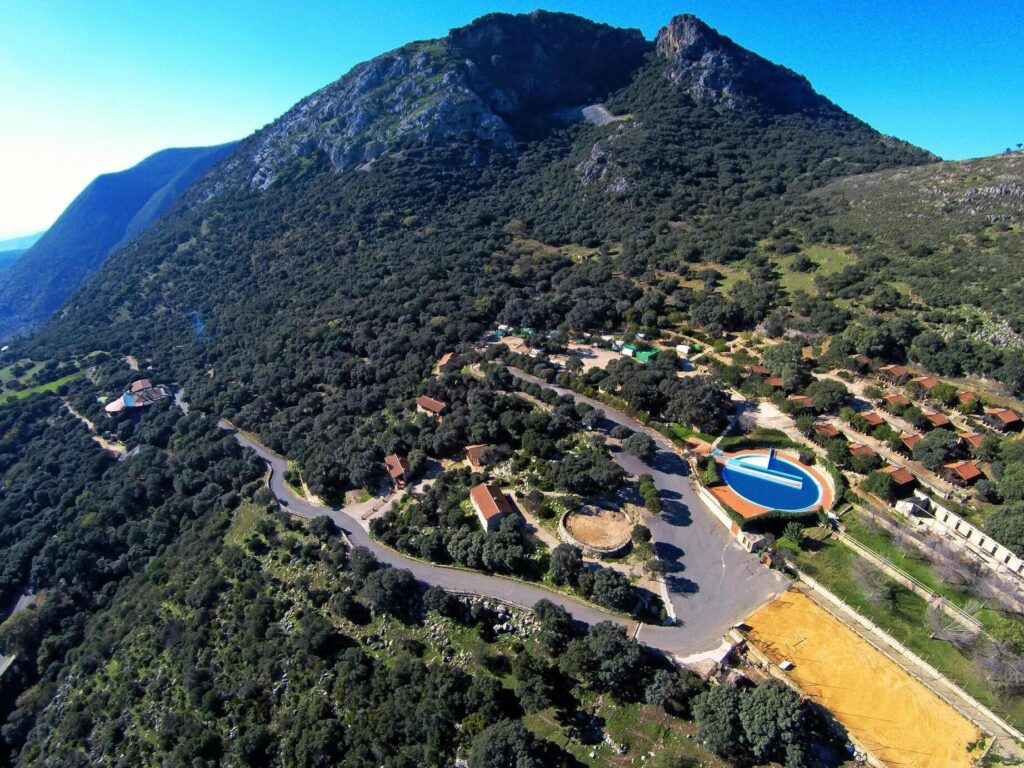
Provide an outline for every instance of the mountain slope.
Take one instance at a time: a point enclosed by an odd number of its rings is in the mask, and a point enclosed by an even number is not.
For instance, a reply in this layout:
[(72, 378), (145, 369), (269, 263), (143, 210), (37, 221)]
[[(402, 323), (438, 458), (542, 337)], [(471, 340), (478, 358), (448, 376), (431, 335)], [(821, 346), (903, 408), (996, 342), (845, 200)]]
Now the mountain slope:
[(45, 321), (101, 262), (112, 251), (157, 219), (183, 191), (216, 162), (228, 154), (234, 145), (227, 144), (215, 147), (171, 149), (156, 153), (130, 169), (97, 177), (68, 207), (49, 230), (0, 277), (0, 338), (28, 330)]
[[(186, 383), (197, 406), (232, 417), (299, 461), (316, 491), (331, 495), (377, 471), (372, 413), (413, 393), (436, 353), (477, 337), (494, 320), (535, 326), (589, 328), (621, 323), (645, 297), (634, 278), (653, 266), (682, 274), (700, 259), (740, 258), (771, 230), (773, 213), (786, 194), (822, 185), (836, 176), (931, 160), (927, 153), (888, 139), (837, 108), (779, 113), (751, 81), (751, 97), (728, 106), (698, 98), (664, 74), (673, 61), (637, 35), (565, 15), (538, 13), (525, 17), (489, 16), (441, 40), (410, 45), (358, 67), (247, 140), (184, 197), (185, 205), (120, 251), (73, 297), (38, 340), (50, 349), (102, 345), (158, 360), (170, 377)], [(622, 254), (580, 262), (561, 256), (526, 258), (529, 241), (596, 249)], [(603, 100), (619, 118), (599, 127), (583, 121), (566, 126), (566, 108)], [(742, 324), (760, 322), (772, 301), (770, 286), (752, 291), (765, 299), (737, 316)], [(581, 63), (596, 50), (619, 69)], [(502, 55), (515, 60), (514, 77), (499, 74)]]
[(492, 153), (515, 156), (518, 141), (549, 129), (559, 110), (587, 104), (626, 84), (651, 47), (638, 30), (621, 30), (568, 15), (536, 12), (527, 16), (488, 15), (444, 39), (412, 43), (357, 66), (336, 82), (307, 97), (271, 125), (243, 142), (215, 184), (261, 189), (324, 164), (339, 172), (368, 165), (387, 153), (416, 146), (463, 146), (478, 165)]
[(0, 271), (5, 270), (14, 263), (25, 253), (27, 249), (13, 249), (11, 250), (0, 250)]
[(41, 238), (45, 231), (32, 234), (3, 240), (0, 240), (0, 251), (22, 250), (26, 250), (37, 242)]
[[(351, 701), (347, 684), (331, 688), (307, 656), (331, 640), (313, 616), (344, 609), (351, 594), (342, 562), (313, 540), (305, 544), (241, 500), (269, 501), (254, 479), (263, 468), (224, 449), (228, 438), (202, 434), (223, 416), (292, 460), (290, 479), (333, 501), (354, 488), (377, 488), (389, 452), (452, 459), (469, 443), (503, 443), (512, 426), (561, 451), (558, 423), (575, 423), (579, 413), (563, 402), (548, 415), (516, 413), (482, 391), (503, 384), (501, 369), (480, 383), (458, 373), (433, 376), (440, 354), (466, 350), (497, 323), (533, 326), (540, 344), (554, 343), (545, 330), (648, 334), (649, 338), (694, 331), (707, 338), (799, 319), (803, 332), (840, 334), (862, 320), (873, 331), (898, 323), (909, 346), (917, 316), (865, 312), (834, 272), (790, 284), (787, 268), (803, 248), (831, 248), (864, 274), (873, 262), (852, 243), (835, 244), (842, 230), (824, 196), (852, 175), (926, 174), (937, 166), (931, 154), (880, 134), (819, 95), (807, 81), (742, 49), (691, 17), (676, 18), (653, 42), (574, 17), (541, 13), (522, 17), (488, 16), (439, 40), (414, 43), (358, 67), (246, 140), (156, 221), (109, 258), (34, 337), (11, 343), (10, 359), (63, 360), (100, 349), (112, 355), (67, 390), (81, 413), (105, 419), (96, 395), (120, 391), (132, 377), (120, 357), (134, 354), (154, 382), (180, 382), (193, 409), (183, 418), (169, 401), (139, 418), (111, 422), (120, 438), (147, 443), (139, 461), (109, 462), (129, 504), (94, 504), (89, 495), (120, 499), (107, 485), (80, 487), (53, 457), (68, 449), (51, 431), (10, 473), (22, 495), (7, 501), (32, 530), (4, 528), (21, 556), (7, 572), (12, 590), (30, 573), (44, 574), (47, 584), (86, 563), (79, 604), (45, 613), (53, 627), (66, 615), (86, 616), (121, 583), (118, 622), (98, 612), (83, 635), (39, 642), (27, 632), (22, 664), (39, 664), (40, 684), (12, 700), (6, 731), (20, 766), (59, 761), (182, 765), (219, 759), (223, 748), (245, 747), (238, 764), (380, 764), (384, 753), (376, 745), (357, 763), (348, 713), (335, 726), (329, 707)], [(461, 492), (437, 482), (428, 515), (407, 506), (409, 528), (386, 531), (398, 548), (431, 559), (451, 556), (452, 531), (465, 530)], [(649, 410), (676, 381), (669, 354), (647, 369), (618, 360), (609, 383), (633, 405)], [(74, 426), (82, 443), (102, 454), (55, 398), (34, 419), (40, 430)], [(163, 558), (141, 576), (151, 591), (126, 583), (137, 563), (173, 541), (199, 556)], [(414, 416), (413, 397), (426, 393), (454, 404), (444, 422)], [(693, 410), (721, 411), (720, 385), (697, 377)], [(299, 599), (262, 619), (285, 574)], [(195, 536), (166, 522), (219, 513)], [(380, 659), (393, 660), (400, 645), (380, 645), (377, 621), (370, 630)], [(39, 468), (49, 474), (52, 497), (34, 488)], [(222, 551), (217, 533), (239, 518), (229, 531), (234, 545)], [(246, 582), (267, 566), (264, 584)], [(463, 734), (500, 717), (493, 712)], [(45, 523), (60, 531), (57, 547)]]

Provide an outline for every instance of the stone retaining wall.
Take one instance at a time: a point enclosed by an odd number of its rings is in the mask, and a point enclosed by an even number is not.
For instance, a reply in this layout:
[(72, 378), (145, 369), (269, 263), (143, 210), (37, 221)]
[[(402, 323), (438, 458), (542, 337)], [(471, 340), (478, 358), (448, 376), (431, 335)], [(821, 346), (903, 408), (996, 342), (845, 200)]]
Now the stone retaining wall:
[(613, 547), (603, 548), (587, 544), (575, 538), (567, 527), (566, 522), (567, 517), (575, 512), (564, 512), (559, 519), (558, 530), (559, 538), (564, 542), (579, 547), (585, 555), (599, 559), (619, 557), (627, 553), (632, 545), (632, 541), (629, 537), (621, 544)]

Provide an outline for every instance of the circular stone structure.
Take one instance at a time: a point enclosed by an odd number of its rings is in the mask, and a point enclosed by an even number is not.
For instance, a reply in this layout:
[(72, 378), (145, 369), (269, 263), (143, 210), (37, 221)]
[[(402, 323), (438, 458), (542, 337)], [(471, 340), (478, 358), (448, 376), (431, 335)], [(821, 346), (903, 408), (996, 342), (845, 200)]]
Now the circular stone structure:
[(632, 523), (628, 515), (620, 510), (611, 510), (588, 505), (563, 517), (563, 526), (570, 539), (586, 551), (594, 554), (610, 556), (619, 552), (630, 542)]
[(749, 451), (730, 455), (721, 468), (721, 478), (736, 495), (748, 503), (764, 509), (795, 513), (808, 512), (822, 505), (825, 495), (825, 491), (820, 480), (798, 461), (778, 455), (773, 451), (763, 452)]

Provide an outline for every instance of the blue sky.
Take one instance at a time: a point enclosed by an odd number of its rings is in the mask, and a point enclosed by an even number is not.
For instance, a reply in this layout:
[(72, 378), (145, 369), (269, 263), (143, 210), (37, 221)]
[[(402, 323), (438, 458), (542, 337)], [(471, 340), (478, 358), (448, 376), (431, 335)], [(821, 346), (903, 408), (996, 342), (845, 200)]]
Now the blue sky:
[[(308, 93), (333, 80), (360, 61), (414, 39), (436, 37), (489, 11), (525, 12), (538, 7), (537, 1), (419, 0), (336, 1), (192, 0), (158, 3), (153, 0), (85, 2), (78, 0), (0, 0), (0, 239), (46, 227), (96, 174), (127, 167), (164, 147), (212, 144), (242, 137), (270, 121)], [(951, 160), (994, 153), (1024, 140), (1024, 31), (1019, 0), (840, 2), (833, 0), (707, 0), (616, 2), (546, 2), (542, 8), (572, 12), (620, 26), (638, 27), (650, 38), (675, 13), (693, 12), (741, 44), (806, 75), (820, 92), (882, 131), (904, 138)]]

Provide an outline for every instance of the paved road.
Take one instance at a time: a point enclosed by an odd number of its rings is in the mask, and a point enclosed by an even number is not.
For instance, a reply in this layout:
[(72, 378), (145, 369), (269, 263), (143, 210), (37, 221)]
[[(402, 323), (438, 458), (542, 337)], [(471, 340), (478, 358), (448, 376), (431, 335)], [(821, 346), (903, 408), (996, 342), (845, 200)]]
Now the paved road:
[[(660, 493), (664, 508), (661, 515), (649, 521), (657, 554), (667, 565), (666, 584), (674, 612), (690, 645), (697, 650), (707, 650), (717, 645), (728, 628), (746, 616), (773, 596), (785, 590), (789, 583), (785, 577), (762, 566), (754, 555), (743, 550), (698, 498), (689, 478), (689, 466), (666, 437), (626, 415), (600, 402), (571, 391), (548, 384), (517, 369), (509, 369), (516, 377), (573, 397), (578, 402), (585, 402), (603, 411), (606, 417), (600, 428), (606, 431), (618, 424), (647, 433), (658, 445), (657, 455), (648, 463), (621, 451), (613, 454), (616, 462), (632, 475), (650, 474)], [(652, 627), (644, 626), (640, 634), (641, 639), (649, 639)]]
[[(651, 473), (664, 501), (664, 513), (649, 523), (658, 553), (668, 566), (667, 589), (679, 626), (642, 625), (637, 638), (653, 647), (681, 657), (718, 648), (727, 629), (788, 585), (786, 578), (761, 566), (754, 557), (740, 548), (697, 498), (688, 478), (688, 466), (665, 438), (654, 432), (660, 450), (649, 465), (623, 452), (615, 454), (616, 461), (630, 474)], [(309, 519), (327, 514), (355, 545), (369, 548), (382, 563), (410, 570), (419, 580), (453, 591), (489, 597), (528, 608), (544, 597), (567, 609), (576, 619), (589, 623), (612, 620), (634, 630), (637, 624), (549, 590), (512, 579), (434, 565), (406, 557), (372, 539), (350, 510), (317, 506), (296, 495), (283, 480), (288, 461), (248, 435), (234, 431), (237, 442), (257, 453), (271, 468), (269, 485), (276, 498), (292, 513)], [(633, 419), (585, 397), (546, 384), (514, 369), (513, 374), (600, 407), (606, 413), (606, 430), (617, 424), (648, 431)]]

